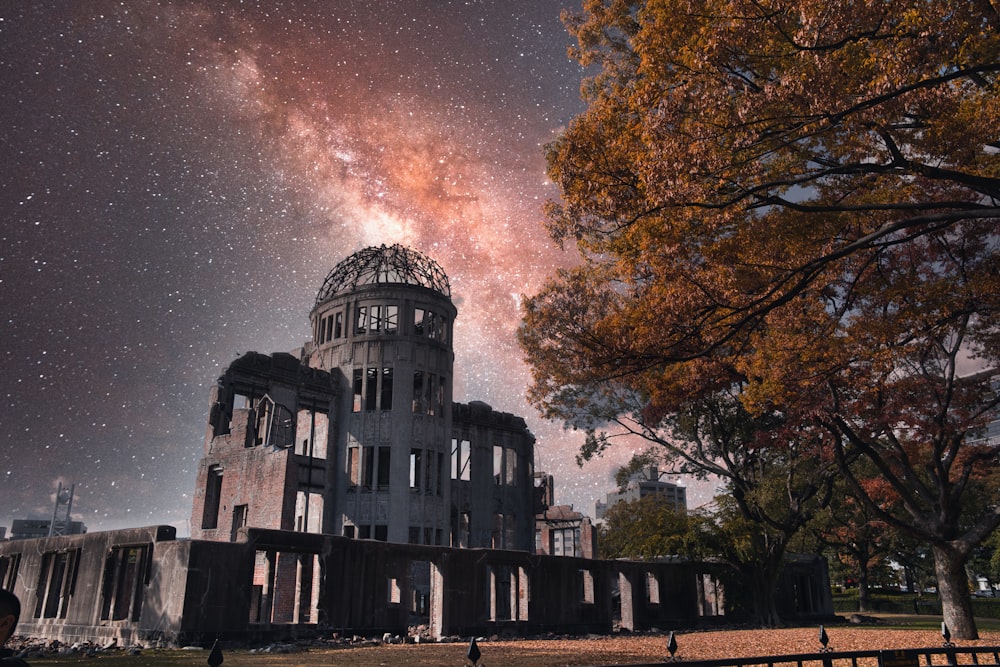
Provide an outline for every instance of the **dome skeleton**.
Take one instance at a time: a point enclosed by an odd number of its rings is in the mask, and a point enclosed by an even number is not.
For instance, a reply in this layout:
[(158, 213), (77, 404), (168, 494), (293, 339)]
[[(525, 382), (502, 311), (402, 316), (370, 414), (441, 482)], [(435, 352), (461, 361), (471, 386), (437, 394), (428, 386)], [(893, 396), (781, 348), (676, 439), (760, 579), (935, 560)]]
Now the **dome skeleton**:
[(339, 293), (355, 289), (360, 286), (378, 284), (406, 284), (422, 286), (436, 291), (450, 298), (450, 286), (447, 276), (435, 261), (418, 252), (397, 244), (390, 246), (369, 247), (359, 251), (337, 264), (327, 276), (317, 295), (316, 304), (321, 304)]

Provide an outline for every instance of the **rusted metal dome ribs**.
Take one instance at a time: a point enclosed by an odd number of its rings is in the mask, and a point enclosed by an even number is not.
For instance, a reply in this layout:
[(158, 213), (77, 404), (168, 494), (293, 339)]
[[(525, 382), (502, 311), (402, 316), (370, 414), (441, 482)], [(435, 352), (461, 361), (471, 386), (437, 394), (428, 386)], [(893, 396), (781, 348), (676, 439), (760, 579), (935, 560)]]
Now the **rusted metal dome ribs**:
[(317, 295), (316, 304), (320, 304), (340, 293), (353, 290), (360, 286), (379, 284), (408, 284), (430, 288), (450, 298), (450, 286), (447, 276), (435, 261), (418, 252), (398, 244), (367, 247), (357, 252), (337, 264), (327, 276)]

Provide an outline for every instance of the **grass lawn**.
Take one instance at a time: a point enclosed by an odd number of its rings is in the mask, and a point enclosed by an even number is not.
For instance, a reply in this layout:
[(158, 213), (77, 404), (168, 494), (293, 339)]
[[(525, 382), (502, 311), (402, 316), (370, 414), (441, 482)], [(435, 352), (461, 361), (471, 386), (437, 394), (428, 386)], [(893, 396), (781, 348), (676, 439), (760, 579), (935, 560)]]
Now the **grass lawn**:
[[(885, 628), (912, 629), (934, 629), (940, 632), (942, 619), (940, 615), (915, 615), (871, 612), (864, 615), (878, 618), (885, 624), (878, 627)], [(977, 618), (976, 623), (980, 634), (987, 633), (1000, 633), (1000, 619), (992, 618)], [(847, 618), (850, 614), (843, 614)]]

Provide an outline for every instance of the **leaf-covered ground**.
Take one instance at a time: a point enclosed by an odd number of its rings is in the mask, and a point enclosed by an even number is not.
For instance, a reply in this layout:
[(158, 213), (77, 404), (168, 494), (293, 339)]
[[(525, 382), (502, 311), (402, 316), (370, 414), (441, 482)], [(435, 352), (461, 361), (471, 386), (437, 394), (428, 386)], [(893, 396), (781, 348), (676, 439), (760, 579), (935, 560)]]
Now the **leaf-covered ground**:
[[(551, 640), (483, 641), (479, 644), (482, 654), (480, 664), (486, 667), (552, 667), (594, 665), (624, 665), (640, 663), (662, 663), (667, 654), (667, 636), (615, 636)], [(465, 659), (467, 644), (446, 644), (391, 645), (333, 649), (313, 648), (290, 654), (251, 653), (245, 650), (225, 652), (223, 667), (289, 667), (299, 665), (329, 665), (359, 667), (415, 666), (420, 667), (457, 666), (469, 663)], [(687, 660), (759, 656), (816, 652), (821, 648), (818, 627), (766, 630), (736, 630), (677, 633), (677, 658)], [(898, 624), (891, 627), (838, 625), (827, 628), (830, 650), (838, 651), (942, 647), (940, 627), (926, 622), (924, 627), (900, 629)], [(103, 656), (98, 658), (68, 657), (29, 661), (36, 667), (84, 664), (94, 667), (158, 667), (168, 665), (201, 666), (206, 664), (208, 651), (146, 651), (140, 656)], [(974, 642), (956, 641), (957, 646), (1000, 647), (1000, 629), (980, 630), (981, 640)], [(848, 661), (834, 666), (851, 667)]]

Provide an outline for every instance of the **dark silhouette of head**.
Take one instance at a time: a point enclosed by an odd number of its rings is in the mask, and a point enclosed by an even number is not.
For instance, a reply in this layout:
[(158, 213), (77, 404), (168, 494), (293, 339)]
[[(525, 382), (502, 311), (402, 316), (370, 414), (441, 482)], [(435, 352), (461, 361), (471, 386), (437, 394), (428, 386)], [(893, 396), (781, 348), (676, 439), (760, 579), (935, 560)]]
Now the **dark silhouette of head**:
[(19, 599), (11, 592), (4, 589), (0, 589), (0, 647), (6, 642), (14, 632), (20, 615), (21, 607)]

